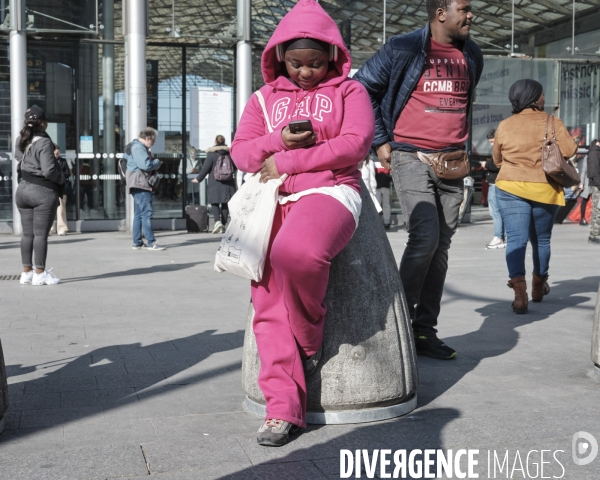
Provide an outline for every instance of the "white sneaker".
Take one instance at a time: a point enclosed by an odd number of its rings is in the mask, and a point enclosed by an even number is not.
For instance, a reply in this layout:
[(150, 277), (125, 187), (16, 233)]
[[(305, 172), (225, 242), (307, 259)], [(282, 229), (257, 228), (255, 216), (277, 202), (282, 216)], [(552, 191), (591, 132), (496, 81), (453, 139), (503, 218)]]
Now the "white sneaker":
[(494, 236), (492, 240), (490, 242), (486, 247), (488, 249), (493, 249), (504, 248), (505, 246), (504, 241), (498, 237)]
[(38, 286), (41, 285), (54, 285), (60, 283), (60, 279), (59, 279), (51, 272), (52, 268), (39, 274), (34, 273), (32, 283), (32, 285)]
[(147, 246), (146, 250), (151, 251), (161, 251), (166, 249), (168, 247), (163, 246), (158, 244), (158, 242), (156, 242), (150, 246)]
[(212, 232), (214, 234), (220, 233), (223, 226), (221, 222), (219, 221), (218, 220), (215, 224), (213, 229)]
[(23, 285), (31, 284), (32, 282), (34, 271), (33, 273), (33, 270), (29, 272), (22, 272), (21, 275), (20, 280), (20, 284)]

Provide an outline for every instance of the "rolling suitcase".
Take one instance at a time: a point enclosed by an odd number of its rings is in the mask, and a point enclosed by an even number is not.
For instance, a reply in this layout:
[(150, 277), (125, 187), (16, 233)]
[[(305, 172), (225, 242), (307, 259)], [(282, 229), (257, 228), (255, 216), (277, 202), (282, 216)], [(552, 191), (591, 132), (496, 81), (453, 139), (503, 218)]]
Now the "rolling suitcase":
[[(209, 224), (208, 207), (203, 205), (195, 204), (194, 195), (194, 183), (192, 183), (192, 205), (187, 205), (185, 208), (186, 228), (188, 233), (199, 233), (208, 231)], [(198, 204), (200, 200), (198, 197)]]

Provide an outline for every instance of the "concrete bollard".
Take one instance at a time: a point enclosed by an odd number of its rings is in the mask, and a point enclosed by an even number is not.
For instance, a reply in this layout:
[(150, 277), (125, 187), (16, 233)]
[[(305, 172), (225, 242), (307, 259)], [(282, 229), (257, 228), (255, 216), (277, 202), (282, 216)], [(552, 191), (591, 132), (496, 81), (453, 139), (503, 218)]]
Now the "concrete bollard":
[(6, 371), (1, 341), (0, 342), (0, 432), (1, 434), (5, 427), (5, 419), (4, 415), (8, 408), (8, 388)]
[[(327, 310), (322, 358), (316, 373), (307, 379), (307, 424), (338, 424), (377, 421), (404, 415), (416, 408), (417, 398), (418, 375), (413, 335), (398, 269), (382, 223), (363, 183), (362, 190), (363, 205), (358, 228), (349, 244), (332, 262), (328, 289), (326, 297)], [(265, 399), (258, 385), (258, 377), (260, 366), (252, 324), (255, 309), (250, 305), (244, 342), (242, 382), (246, 396), (245, 409), (251, 413), (265, 417)]]
[(599, 288), (595, 310), (594, 324), (593, 328), (592, 339), (592, 347), (591, 352), (592, 356), (592, 360), (594, 364), (594, 369), (596, 374), (599, 379), (600, 377), (600, 288)]

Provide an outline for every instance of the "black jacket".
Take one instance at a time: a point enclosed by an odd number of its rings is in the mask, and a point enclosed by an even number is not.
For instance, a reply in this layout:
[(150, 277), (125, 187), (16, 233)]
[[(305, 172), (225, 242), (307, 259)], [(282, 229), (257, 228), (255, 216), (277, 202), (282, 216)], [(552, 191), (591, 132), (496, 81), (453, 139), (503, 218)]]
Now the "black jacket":
[(600, 187), (600, 146), (594, 144), (590, 146), (590, 147), (587, 159), (587, 175), (589, 179), (589, 186)]
[(496, 179), (500, 170), (495, 164), (492, 158), (489, 158), (486, 162), (485, 167), (486, 171), (485, 173), (485, 177), (484, 177), (489, 184), (495, 184)]
[[(56, 192), (61, 197), (64, 190), (64, 186), (66, 181), (62, 170), (57, 160), (54, 156), (54, 144), (46, 132), (36, 131), (34, 135), (35, 142), (31, 142), (27, 155), (18, 148), (15, 151), (15, 160), (20, 163), (18, 168), (22, 177), (25, 181), (49, 188)], [(20, 135), (17, 140), (17, 145), (20, 145)]]
[(225, 154), (229, 153), (229, 146), (215, 146), (207, 149), (207, 156), (203, 164), (201, 169), (196, 178), (200, 183), (208, 174), (207, 199), (209, 204), (221, 204), (229, 202), (236, 190), (236, 184), (235, 179), (224, 181), (219, 181), (214, 178), (214, 167), (219, 156)]
[[(393, 143), (395, 125), (411, 94), (417, 85), (425, 66), (430, 35), (430, 26), (429, 21), (425, 27), (410, 33), (390, 38), (358, 71), (353, 77), (365, 86), (370, 96), (374, 110), (376, 123), (375, 137), (372, 145), (376, 148), (386, 143)], [(483, 68), (483, 55), (478, 45), (473, 40), (467, 40), (463, 45), (463, 54), (468, 65), (470, 81), (468, 112), (471, 107), (473, 96)]]

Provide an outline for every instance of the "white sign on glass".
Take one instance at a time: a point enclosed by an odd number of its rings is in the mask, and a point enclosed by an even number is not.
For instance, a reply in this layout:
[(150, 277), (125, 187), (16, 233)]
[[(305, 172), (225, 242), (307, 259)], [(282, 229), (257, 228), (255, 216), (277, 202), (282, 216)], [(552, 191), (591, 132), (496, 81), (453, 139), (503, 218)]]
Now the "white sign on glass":
[(191, 89), (190, 144), (195, 147), (204, 150), (214, 145), (216, 136), (221, 135), (225, 137), (227, 145), (231, 145), (231, 136), (233, 128), (232, 101), (232, 89), (225, 87), (221, 89), (206, 88), (197, 87)]

